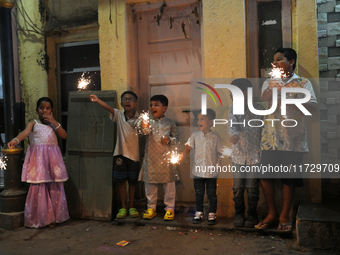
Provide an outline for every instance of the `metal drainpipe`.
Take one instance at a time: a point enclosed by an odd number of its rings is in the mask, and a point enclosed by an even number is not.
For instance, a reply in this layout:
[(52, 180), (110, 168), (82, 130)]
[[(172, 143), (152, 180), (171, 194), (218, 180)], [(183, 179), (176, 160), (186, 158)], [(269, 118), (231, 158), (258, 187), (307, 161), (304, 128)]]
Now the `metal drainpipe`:
[[(15, 137), (17, 132), (15, 116), (15, 94), (14, 71), (13, 57), (11, 12), (15, 2), (11, 0), (0, 0), (0, 41), (1, 55), (2, 77), (3, 84), (5, 132), (6, 142)], [(4, 189), (0, 194), (0, 213), (20, 212), (24, 210), (26, 195), (27, 192), (21, 180), (23, 150), (20, 145), (13, 149), (8, 149), (6, 145), (2, 150), (2, 152), (7, 155), (7, 169), (4, 173)]]

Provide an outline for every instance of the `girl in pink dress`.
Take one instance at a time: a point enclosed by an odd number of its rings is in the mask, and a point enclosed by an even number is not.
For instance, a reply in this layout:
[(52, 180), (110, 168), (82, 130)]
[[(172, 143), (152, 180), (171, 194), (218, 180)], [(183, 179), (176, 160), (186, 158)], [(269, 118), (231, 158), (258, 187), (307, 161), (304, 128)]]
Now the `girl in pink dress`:
[(27, 150), (22, 172), (22, 182), (31, 183), (26, 200), (24, 217), (26, 227), (37, 228), (43, 227), (48, 225), (53, 226), (57, 223), (65, 222), (69, 217), (66, 198), (62, 181), (63, 182), (67, 180), (68, 176), (59, 146), (58, 147), (57, 135), (64, 139), (67, 137), (67, 133), (60, 124), (54, 118), (52, 114), (53, 106), (53, 102), (48, 97), (43, 97), (38, 100), (36, 110), (39, 116), (39, 121), (35, 120), (28, 123), (25, 129), (15, 138), (8, 143), (8, 147), (12, 149), (29, 135), (31, 143)]

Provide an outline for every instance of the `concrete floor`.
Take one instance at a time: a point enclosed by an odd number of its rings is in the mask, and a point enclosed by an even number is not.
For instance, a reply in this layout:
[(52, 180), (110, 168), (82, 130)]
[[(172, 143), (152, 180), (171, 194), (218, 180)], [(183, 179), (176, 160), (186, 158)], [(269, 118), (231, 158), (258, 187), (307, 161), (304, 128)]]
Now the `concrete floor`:
[[(182, 215), (177, 215), (174, 221), (164, 221), (159, 213), (153, 220), (134, 219), (128, 218), (124, 220), (117, 220), (113, 222), (86, 220), (76, 220), (72, 219), (53, 228), (48, 227), (37, 229), (20, 228), (16, 230), (0, 230), (0, 255), (33, 254), (37, 255), (48, 254), (161, 254), (269, 254), (338, 254), (338, 252), (327, 250), (312, 250), (307, 247), (297, 247), (294, 232), (290, 235), (279, 235), (273, 230), (263, 232), (252, 229), (234, 229), (229, 219), (220, 219), (217, 225), (210, 227), (204, 222), (199, 225), (192, 225), (190, 216)], [(115, 244), (123, 240), (130, 241), (129, 245), (122, 247)]]

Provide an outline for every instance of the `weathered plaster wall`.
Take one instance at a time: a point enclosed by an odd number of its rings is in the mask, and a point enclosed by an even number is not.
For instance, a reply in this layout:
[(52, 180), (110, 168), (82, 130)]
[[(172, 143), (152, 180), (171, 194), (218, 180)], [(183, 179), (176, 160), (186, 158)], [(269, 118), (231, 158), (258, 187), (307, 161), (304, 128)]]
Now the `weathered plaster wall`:
[[(48, 96), (47, 77), (45, 61), (45, 39), (44, 35), (39, 34), (29, 31), (33, 29), (27, 24), (20, 13), (18, 13), (18, 20), (19, 30), (18, 32), (19, 48), (20, 76), (21, 92), (22, 100), (25, 104), (26, 108), (26, 122), (36, 117), (36, 103), (39, 98), (43, 96)], [(42, 24), (40, 20), (39, 5), (39, 0), (30, 0), (28, 1), (17, 1), (17, 3), (23, 3), (23, 7), (19, 4), (19, 8), (24, 8), (27, 13), (32, 20), (41, 30)]]
[[(235, 78), (246, 77), (246, 69), (245, 18), (244, 1), (238, 1), (228, 0), (224, 1), (212, 0), (203, 0), (202, 37), (203, 74), (205, 78)], [(218, 179), (217, 196), (218, 194), (218, 208), (217, 215), (224, 216), (232, 217), (234, 214), (234, 207), (232, 187), (233, 183), (232, 179)], [(217, 132), (219, 132), (223, 140), (223, 144), (228, 144), (229, 137), (226, 135), (226, 130), (217, 128)], [(229, 110), (221, 106), (220, 111), (216, 112), (217, 116), (227, 119), (226, 112)], [(221, 165), (231, 164), (230, 160), (224, 160)]]
[[(18, 10), (18, 26), (20, 73), (21, 92), (22, 100), (26, 105), (26, 122), (36, 117), (35, 109), (38, 98), (45, 96), (50, 97), (54, 103), (54, 117), (58, 119), (58, 104), (56, 69), (56, 44), (61, 43), (98, 39), (97, 17), (93, 21), (87, 12), (82, 12), (82, 8), (95, 12), (97, 16), (97, 1), (62, 1), (68, 3), (65, 5), (58, 1), (51, 2), (50, 8), (53, 15), (59, 21), (53, 25), (53, 29), (58, 29), (68, 27), (68, 30), (45, 38), (45, 35), (38, 34), (28, 30), (32, 29), (23, 18)], [(32, 21), (41, 29), (43, 34), (44, 29), (41, 18), (39, 0), (29, 0), (23, 1), (23, 7)], [(80, 20), (84, 24), (92, 23), (92, 25), (73, 27), (75, 20)], [(19, 7), (21, 9), (20, 1), (18, 1)], [(48, 59), (45, 54), (47, 50)]]
[(120, 0), (112, 1), (111, 6), (110, 5), (110, 1), (102, 0), (98, 0), (98, 9), (100, 52), (101, 78), (101, 82), (102, 90), (116, 90), (118, 94), (118, 98), (128, 87), (127, 45), (127, 25), (126, 19), (127, 15), (126, 10), (125, 0)]
[(245, 27), (244, 6), (243, 1), (238, 1), (228, 0), (224, 1), (212, 0), (203, 1), (202, 37), (202, 51), (204, 70), (204, 77), (211, 78), (240, 77), (245, 77), (246, 73), (245, 67), (246, 63)]
[(44, 6), (42, 0), (40, 5), (42, 14), (46, 17), (46, 30), (48, 31), (56, 29), (57, 30), (61, 28), (79, 26), (87, 25), (98, 21), (98, 0), (71, 0), (73, 1), (65, 0), (50, 0), (49, 6)]

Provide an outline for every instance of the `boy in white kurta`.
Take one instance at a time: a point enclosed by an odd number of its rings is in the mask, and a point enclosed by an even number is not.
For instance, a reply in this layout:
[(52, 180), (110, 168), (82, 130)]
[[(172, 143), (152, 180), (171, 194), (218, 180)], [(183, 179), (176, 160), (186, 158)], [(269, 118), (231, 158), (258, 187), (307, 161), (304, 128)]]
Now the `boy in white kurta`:
[(177, 142), (178, 138), (177, 128), (175, 122), (169, 119), (164, 116), (168, 106), (168, 100), (166, 96), (162, 95), (155, 95), (150, 100), (150, 110), (152, 117), (149, 121), (136, 124), (140, 127), (143, 134), (148, 135), (146, 145), (144, 158), (139, 180), (145, 181), (145, 191), (147, 199), (147, 210), (143, 215), (143, 219), (153, 219), (156, 215), (156, 209), (158, 188), (159, 184), (162, 184), (165, 192), (164, 197), (165, 211), (164, 220), (174, 220), (175, 197), (176, 195), (175, 182), (178, 178), (175, 166), (168, 164), (164, 158), (165, 154), (170, 151), (171, 145)]

